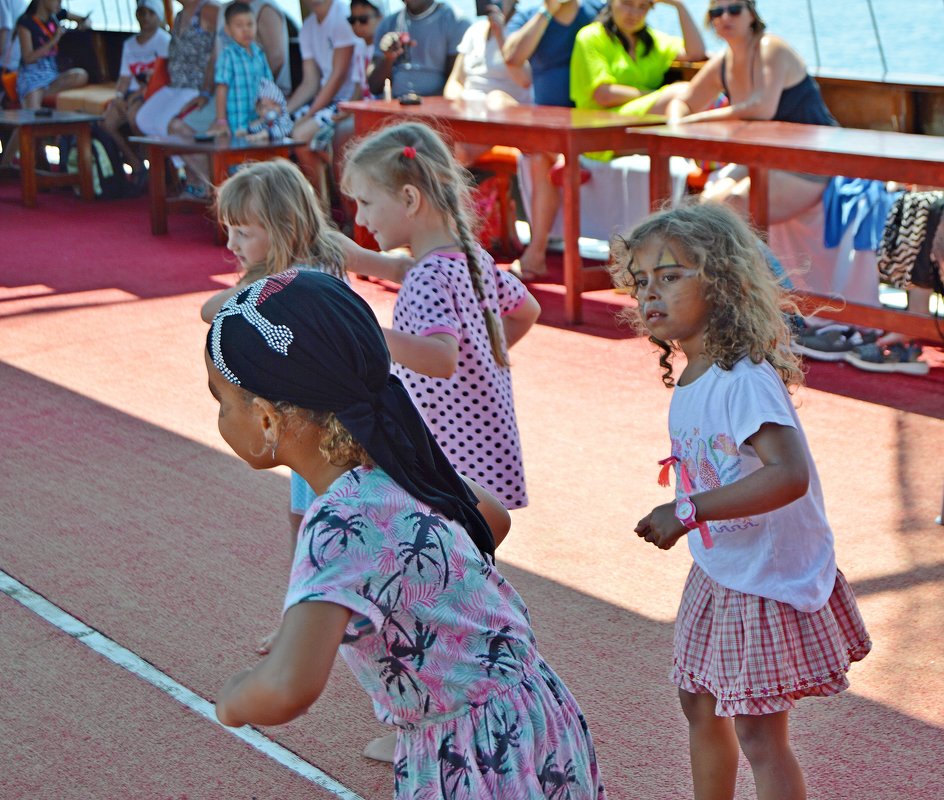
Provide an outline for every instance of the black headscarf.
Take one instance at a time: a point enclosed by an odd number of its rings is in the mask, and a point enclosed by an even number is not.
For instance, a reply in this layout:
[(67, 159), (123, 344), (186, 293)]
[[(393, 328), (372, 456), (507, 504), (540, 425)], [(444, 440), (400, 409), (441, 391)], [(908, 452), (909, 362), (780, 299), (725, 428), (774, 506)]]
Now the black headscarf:
[(408, 493), (462, 524), (482, 553), (494, 554), (494, 541), (489, 528), (477, 507), (477, 499), (443, 454), (399, 379), (390, 373), (390, 356), (380, 327), (369, 305), (340, 279), (312, 270), (291, 270), (256, 281), (227, 301), (216, 315), (207, 337), (207, 348), (214, 364), (228, 381), (272, 402), (284, 401), (314, 411), (333, 412), (377, 465)]

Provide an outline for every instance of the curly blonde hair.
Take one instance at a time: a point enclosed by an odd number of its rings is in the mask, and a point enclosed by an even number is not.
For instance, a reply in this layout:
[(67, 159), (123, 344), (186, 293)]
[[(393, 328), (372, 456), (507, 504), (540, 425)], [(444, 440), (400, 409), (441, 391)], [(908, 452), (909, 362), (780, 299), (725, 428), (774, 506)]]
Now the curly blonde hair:
[[(791, 334), (788, 317), (800, 313), (795, 300), (777, 281), (760, 246), (760, 240), (745, 221), (718, 202), (686, 205), (656, 213), (637, 226), (626, 236), (616, 236), (611, 243), (611, 261), (609, 269), (615, 284), (635, 292), (632, 268), (636, 252), (653, 237), (678, 248), (687, 259), (685, 266), (696, 269), (710, 308), (705, 337), (705, 352), (711, 362), (729, 371), (737, 361), (746, 356), (756, 363), (766, 360), (775, 368), (786, 386), (790, 388), (803, 384), (803, 374), (798, 357), (790, 349)], [(660, 364), (664, 369), (662, 380), (667, 387), (675, 386), (672, 362), (677, 346), (649, 335), (649, 340), (661, 349)], [(620, 315), (642, 334), (648, 330), (637, 307), (628, 307)]]
[(286, 401), (279, 401), (274, 404), (277, 410), (287, 417), (296, 417), (302, 424), (313, 423), (323, 430), (323, 434), (319, 446), (319, 451), (333, 466), (343, 466), (370, 465), (374, 463), (366, 451), (341, 422), (333, 412), (321, 412), (303, 408)]
[(215, 202), (217, 217), (222, 225), (258, 224), (269, 234), (269, 248), (264, 263), (250, 266), (240, 280), (242, 286), (266, 276), (280, 273), (295, 266), (312, 266), (344, 280), (345, 275), (344, 258), (340, 243), (341, 233), (333, 229), (326, 219), (312, 186), (296, 166), (285, 158), (276, 158), (269, 161), (250, 163), (242, 167), (218, 188)]

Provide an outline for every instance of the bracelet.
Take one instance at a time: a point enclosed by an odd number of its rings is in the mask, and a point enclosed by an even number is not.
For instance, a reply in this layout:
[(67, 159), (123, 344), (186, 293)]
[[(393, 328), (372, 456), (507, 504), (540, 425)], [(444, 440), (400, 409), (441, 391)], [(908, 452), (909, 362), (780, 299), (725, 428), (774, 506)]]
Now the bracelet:
[(542, 9), (541, 14), (546, 21), (548, 22), (553, 21), (554, 15), (550, 13), (546, 7)]
[(218, 118), (215, 122), (214, 124), (223, 124), (228, 126), (228, 119), (224, 118)]

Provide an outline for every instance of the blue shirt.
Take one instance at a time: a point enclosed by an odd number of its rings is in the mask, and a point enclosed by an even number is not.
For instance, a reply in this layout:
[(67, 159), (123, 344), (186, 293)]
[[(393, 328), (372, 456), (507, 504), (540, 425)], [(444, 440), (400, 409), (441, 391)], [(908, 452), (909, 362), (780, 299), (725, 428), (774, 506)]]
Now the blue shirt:
[[(414, 19), (403, 9), (382, 19), (375, 32), (375, 42), (379, 42), (388, 31), (406, 32), (416, 44), (408, 50), (408, 54), (397, 59), (392, 68), (391, 80), (393, 97), (397, 97), (409, 91), (425, 96), (441, 95), (449, 74), (448, 63), (458, 54), (458, 47), (469, 24), (468, 20), (458, 17), (452, 7), (436, 2), (436, 10), (421, 19)], [(374, 56), (375, 63), (381, 62), (385, 56), (377, 47)]]
[(228, 87), (226, 111), (227, 120), (231, 130), (235, 131), (247, 128), (249, 122), (255, 118), (255, 104), (261, 78), (274, 79), (264, 53), (257, 43), (252, 42), (248, 50), (235, 42), (222, 49), (216, 64), (214, 80), (216, 84), (223, 84)]
[[(570, 25), (562, 25), (553, 19), (548, 22), (546, 30), (529, 60), (531, 66), (535, 104), (569, 107), (573, 106), (570, 94), (570, 60), (577, 34), (580, 29), (594, 21), (605, 3), (601, 0), (581, 0), (577, 15)], [(543, 2), (530, 1), (518, 6), (506, 27), (506, 36), (522, 27), (529, 19), (543, 10)]]

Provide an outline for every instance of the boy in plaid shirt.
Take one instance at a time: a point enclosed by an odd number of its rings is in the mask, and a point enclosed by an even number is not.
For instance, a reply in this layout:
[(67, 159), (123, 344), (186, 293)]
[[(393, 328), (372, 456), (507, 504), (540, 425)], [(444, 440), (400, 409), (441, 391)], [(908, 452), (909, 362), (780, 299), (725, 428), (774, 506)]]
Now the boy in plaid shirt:
[(274, 80), (263, 50), (255, 43), (256, 27), (255, 16), (247, 3), (237, 0), (225, 8), (225, 31), (233, 41), (222, 50), (217, 60), (215, 71), (215, 96), (217, 119), (207, 132), (213, 135), (227, 135), (234, 131), (243, 130), (255, 118), (255, 106), (259, 84), (262, 79)]

